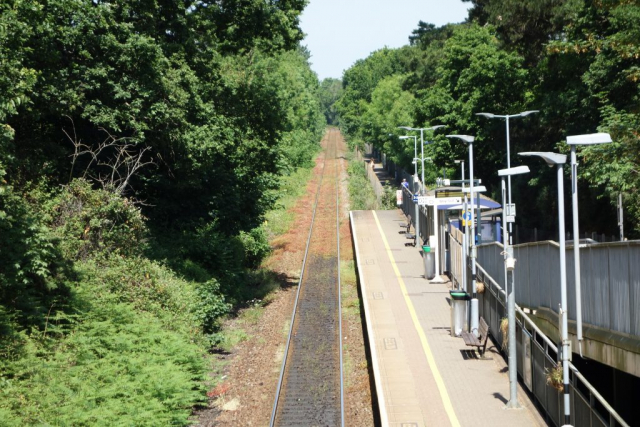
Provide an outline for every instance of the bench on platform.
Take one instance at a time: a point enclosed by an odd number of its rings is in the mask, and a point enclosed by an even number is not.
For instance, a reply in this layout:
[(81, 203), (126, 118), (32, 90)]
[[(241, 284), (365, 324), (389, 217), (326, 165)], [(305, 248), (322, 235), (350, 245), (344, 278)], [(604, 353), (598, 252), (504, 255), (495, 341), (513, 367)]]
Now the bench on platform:
[(407, 233), (406, 232), (405, 236), (407, 239), (411, 239), (413, 241), (405, 243), (405, 246), (411, 246), (415, 247), (417, 242), (417, 237), (415, 234)]
[(464, 341), (467, 346), (471, 346), (478, 347), (479, 351), (481, 357), (483, 357), (486, 350), (486, 346), (489, 334), (489, 327), (484, 318), (480, 317), (479, 322), (479, 336), (477, 337), (471, 332), (463, 331), (461, 335)]
[(411, 215), (408, 215), (407, 218), (407, 222), (408, 223), (404, 224), (405, 223), (399, 224), (400, 227), (406, 229), (401, 231), (400, 230), (399, 234), (403, 234), (410, 233), (411, 223)]

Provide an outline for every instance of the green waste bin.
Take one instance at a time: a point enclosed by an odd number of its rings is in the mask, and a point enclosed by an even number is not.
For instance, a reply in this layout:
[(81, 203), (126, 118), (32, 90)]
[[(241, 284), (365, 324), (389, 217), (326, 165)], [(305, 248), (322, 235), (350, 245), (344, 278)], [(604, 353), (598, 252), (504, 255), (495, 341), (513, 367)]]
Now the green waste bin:
[(424, 277), (429, 280), (433, 279), (435, 276), (435, 253), (431, 251), (430, 245), (423, 245), (422, 248), (422, 252), (424, 267)]
[(450, 290), (451, 304), (451, 336), (456, 337), (460, 336), (462, 332), (468, 330), (467, 325), (467, 318), (468, 302), (470, 298), (468, 293), (458, 290)]

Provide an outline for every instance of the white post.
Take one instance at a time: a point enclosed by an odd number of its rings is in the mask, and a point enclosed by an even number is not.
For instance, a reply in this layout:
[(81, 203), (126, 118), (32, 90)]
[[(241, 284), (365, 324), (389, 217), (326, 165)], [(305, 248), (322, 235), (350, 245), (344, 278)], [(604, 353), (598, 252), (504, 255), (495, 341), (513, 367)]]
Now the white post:
[(558, 212), (559, 228), (560, 262), (561, 300), (560, 317), (562, 336), (562, 354), (564, 409), (564, 426), (570, 426), (570, 400), (569, 377), (569, 346), (568, 329), (567, 306), (566, 264), (565, 241), (564, 210), (563, 171), (562, 164), (556, 164), (558, 188)]
[(623, 216), (623, 208), (622, 197), (622, 193), (619, 193), (618, 198), (618, 223), (620, 231), (620, 241), (624, 241), (624, 237)]
[[(415, 202), (415, 226), (416, 240), (419, 244), (421, 243), (420, 234), (419, 206), (417, 202)], [(415, 190), (415, 180), (416, 182), (418, 177), (417, 166), (417, 137), (413, 135), (414, 141), (414, 184), (412, 188), (414, 189), (414, 195), (418, 193)]]
[(577, 171), (576, 146), (571, 144), (571, 173), (572, 195), (572, 212), (574, 252), (574, 275), (576, 306), (576, 313), (577, 335), (578, 343), (580, 354), (582, 354), (582, 342), (583, 338), (582, 331), (581, 289), (581, 271), (579, 241), (579, 223), (578, 204)]
[[(508, 339), (508, 362), (510, 393), (510, 398), (506, 406), (511, 409), (520, 407), (517, 397), (517, 366), (516, 333), (515, 300), (515, 292), (513, 280), (513, 268), (506, 267), (513, 257), (513, 247), (508, 243), (508, 239), (505, 232), (504, 242), (505, 256), (505, 271), (508, 277), (510, 277), (509, 283), (506, 288), (507, 294)], [(502, 194), (503, 206), (506, 199), (505, 180), (502, 176)], [(505, 210), (503, 209), (502, 218), (503, 228), (506, 232), (506, 219)]]
[(470, 330), (474, 335), (478, 336), (479, 318), (479, 310), (476, 289), (476, 255), (475, 234), (474, 218), (475, 214), (474, 201), (474, 185), (473, 162), (473, 141), (469, 141), (470, 181), (470, 185), (471, 225), (471, 240), (470, 244), (471, 250), (472, 275), (471, 286), (472, 290), (471, 309)]
[(425, 195), (424, 188), (424, 179), (425, 181), (424, 174), (424, 146), (423, 133), (423, 129), (420, 129), (421, 141), (421, 164), (422, 168), (421, 173), (421, 195)]
[[(466, 291), (467, 285), (467, 263), (468, 245), (466, 229), (466, 225), (462, 225), (467, 221), (463, 217), (461, 223), (462, 232), (463, 236), (463, 255), (462, 259), (463, 263), (462, 277), (462, 281), (461, 288)], [(464, 191), (465, 172), (464, 165), (464, 161), (461, 161), (462, 169), (462, 187)], [(467, 197), (463, 190), (464, 201), (463, 208), (463, 215), (466, 213), (467, 207)]]
[(515, 262), (512, 245), (509, 242), (509, 238), (507, 228), (507, 215), (504, 206), (508, 199), (507, 192), (505, 185), (505, 175), (510, 177), (510, 175), (528, 173), (529, 169), (526, 165), (511, 169), (499, 170), (497, 174), (501, 177), (502, 191), (502, 200), (503, 206), (502, 217), (504, 257), (505, 277), (505, 288), (507, 296), (508, 339), (508, 362), (510, 389), (510, 399), (505, 408), (520, 408), (517, 398), (517, 362), (515, 300), (515, 291), (514, 278)]
[[(509, 169), (511, 168), (510, 163), (510, 139), (509, 124), (509, 120), (510, 116), (506, 114), (506, 129), (507, 151), (507, 168)], [(511, 205), (512, 201), (511, 181), (511, 177), (512, 176), (508, 175), (508, 204)], [(508, 225), (509, 231), (509, 244), (513, 245), (512, 236), (513, 231), (512, 228), (513, 225), (510, 221)]]

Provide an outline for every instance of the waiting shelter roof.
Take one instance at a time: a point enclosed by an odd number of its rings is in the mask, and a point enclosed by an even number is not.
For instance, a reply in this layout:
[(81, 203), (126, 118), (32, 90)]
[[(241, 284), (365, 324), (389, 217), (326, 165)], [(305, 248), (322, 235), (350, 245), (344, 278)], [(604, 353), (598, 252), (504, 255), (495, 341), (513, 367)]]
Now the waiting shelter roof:
[[(458, 196), (462, 199), (462, 187), (456, 186), (449, 186), (445, 187), (440, 187), (433, 189), (427, 191), (427, 196), (446, 198)], [(477, 208), (478, 203), (475, 196), (480, 195), (480, 209), (496, 209), (502, 207), (499, 203), (490, 198), (478, 193), (476, 193), (474, 197), (474, 204)], [(447, 203), (443, 204), (438, 204), (438, 210), (463, 210), (465, 204), (461, 203)]]

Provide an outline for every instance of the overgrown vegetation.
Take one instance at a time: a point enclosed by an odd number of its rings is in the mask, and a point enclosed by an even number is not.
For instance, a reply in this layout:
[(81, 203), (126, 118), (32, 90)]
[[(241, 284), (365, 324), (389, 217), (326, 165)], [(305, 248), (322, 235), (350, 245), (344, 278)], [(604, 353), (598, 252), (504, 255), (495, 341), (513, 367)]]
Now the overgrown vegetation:
[(350, 209), (353, 210), (375, 210), (377, 207), (377, 202), (376, 195), (371, 184), (367, 178), (366, 174), (365, 165), (362, 161), (352, 160), (349, 161), (348, 171), (349, 177), (349, 185)]
[(351, 157), (348, 168), (349, 180), (349, 192), (351, 209), (358, 210), (394, 209), (396, 206), (396, 188), (390, 183), (386, 183), (382, 188), (382, 195), (378, 198), (372, 185), (367, 176), (365, 163), (361, 161), (355, 160)]
[(317, 77), (310, 69), (297, 20), (306, 2), (226, 1), (224, 5), (185, 0), (164, 4), (119, 1), (11, 0), (0, 3), (0, 421), (7, 426), (42, 425), (106, 426), (117, 425), (187, 425), (193, 406), (205, 401), (208, 352), (215, 346), (233, 345), (218, 332), (222, 317), (265, 297), (275, 286), (272, 277), (256, 268), (270, 251), (268, 236), (286, 229), (288, 221), (277, 219), (277, 203), (288, 204), (285, 194), (297, 193), (296, 182), (306, 180), (324, 128)]

